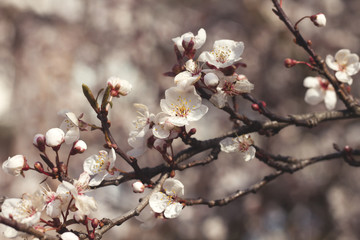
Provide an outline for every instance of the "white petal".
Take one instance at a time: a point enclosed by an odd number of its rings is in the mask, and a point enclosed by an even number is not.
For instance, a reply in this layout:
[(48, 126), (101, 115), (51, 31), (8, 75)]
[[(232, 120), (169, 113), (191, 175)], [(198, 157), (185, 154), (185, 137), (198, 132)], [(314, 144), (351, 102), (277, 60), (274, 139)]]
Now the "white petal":
[(13, 238), (17, 237), (18, 233), (19, 232), (14, 229), (15, 228), (8, 227), (6, 227), (4, 232), (4, 236), (7, 238)]
[(337, 71), (335, 74), (336, 78), (341, 82), (346, 83), (350, 85), (351, 85), (353, 81), (351, 77), (345, 72), (341, 71)]
[(191, 110), (191, 111), (187, 117), (188, 121), (197, 121), (203, 117), (208, 111), (208, 107), (204, 105), (199, 106), (201, 107)]
[(356, 63), (351, 64), (347, 66), (346, 67), (346, 73), (350, 76), (354, 75), (359, 72), (360, 68), (360, 63), (358, 62)]
[(66, 232), (62, 234), (60, 235), (62, 236), (60, 236), (62, 240), (79, 240), (79, 237), (73, 233), (71, 232)]
[(335, 91), (331, 90), (327, 90), (325, 94), (324, 101), (327, 109), (330, 110), (334, 109), (336, 105), (337, 99), (337, 97)]
[(311, 88), (318, 88), (320, 87), (320, 83), (318, 77), (312, 77), (310, 76), (305, 78), (303, 83), (304, 87)]
[(339, 65), (335, 60), (335, 58), (331, 55), (327, 55), (326, 58), (326, 63), (330, 69), (331, 68), (332, 70), (339, 71), (340, 69)]
[(311, 89), (308, 89), (305, 95), (305, 102), (309, 103), (307, 104), (315, 105), (321, 102), (324, 98), (324, 92), (319, 89), (309, 88)]
[(215, 105), (215, 106), (219, 108), (223, 108), (227, 102), (227, 94), (221, 90), (216, 93), (212, 95), (209, 101)]
[(64, 139), (65, 137), (65, 143), (68, 144), (72, 144), (76, 141), (79, 140), (80, 136), (80, 132), (79, 128), (75, 126), (75, 127), (70, 128), (66, 133)]
[(164, 189), (167, 195), (174, 196), (178, 196), (180, 197), (184, 195), (184, 186), (179, 180), (171, 178), (167, 178), (169, 179), (166, 179), (163, 185), (163, 189)]
[(243, 157), (245, 161), (249, 161), (253, 159), (254, 158), (256, 153), (256, 149), (252, 146), (250, 146), (248, 150), (244, 153), (242, 153)]
[(108, 174), (108, 172), (106, 171), (102, 172), (101, 172), (97, 174), (90, 180), (89, 185), (90, 186), (97, 186), (101, 184), (101, 183)]
[(163, 212), (168, 205), (169, 200), (168, 198), (165, 194), (161, 192), (158, 192), (151, 195), (149, 200), (149, 204), (151, 208), (154, 212), (159, 213)]
[(228, 153), (235, 152), (239, 151), (239, 143), (232, 138), (230, 137), (228, 137), (220, 141), (221, 151)]
[(179, 127), (184, 126), (189, 124), (188, 120), (184, 117), (180, 117), (174, 116), (173, 117), (169, 117), (168, 121), (172, 124)]
[(200, 49), (198, 48), (202, 47), (206, 40), (206, 31), (202, 28), (200, 29), (199, 29), (198, 33), (194, 38), (194, 47), (192, 48), (196, 49)]
[(335, 60), (336, 60), (338, 64), (342, 65), (346, 65), (347, 63), (347, 59), (349, 54), (350, 56), (350, 50), (346, 49), (342, 49), (338, 51), (335, 55)]
[(164, 215), (167, 218), (174, 218), (178, 217), (180, 213), (183, 208), (183, 205), (177, 202), (175, 202), (171, 204), (165, 208)]

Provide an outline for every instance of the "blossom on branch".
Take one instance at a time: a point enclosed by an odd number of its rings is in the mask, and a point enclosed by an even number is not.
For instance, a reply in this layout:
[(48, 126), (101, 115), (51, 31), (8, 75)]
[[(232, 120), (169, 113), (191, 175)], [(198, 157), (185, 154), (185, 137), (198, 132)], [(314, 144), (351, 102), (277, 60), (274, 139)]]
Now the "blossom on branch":
[(184, 185), (178, 180), (170, 178), (165, 180), (163, 187), (164, 192), (158, 192), (151, 195), (149, 200), (149, 204), (152, 210), (156, 213), (160, 213), (164, 212), (164, 217), (169, 218), (176, 218), (180, 213), (183, 208), (183, 205), (177, 201), (177, 197), (182, 197), (184, 194)]
[[(245, 75), (240, 75), (236, 74), (236, 73), (230, 76), (225, 76), (222, 72), (218, 71), (215, 72), (219, 78), (219, 83), (216, 88), (216, 93), (211, 96), (210, 101), (211, 102), (218, 108), (223, 108), (227, 102), (228, 101), (228, 97), (233, 96), (235, 96), (244, 93), (250, 93), (252, 89), (253, 91), (254, 86), (253, 84), (249, 82)], [(209, 73), (204, 76), (211, 74)]]
[(211, 52), (207, 51), (202, 52), (199, 57), (197, 61), (204, 62), (205, 62), (217, 68), (225, 68), (232, 65), (241, 59), (241, 57), (240, 57), (243, 52), (244, 48), (244, 46), (243, 42), (238, 42), (231, 40), (218, 40), (214, 42), (213, 49)]
[(325, 105), (328, 110), (330, 110), (334, 109), (337, 101), (337, 99), (335, 91), (333, 87), (327, 80), (320, 77), (306, 77), (303, 83), (305, 87), (309, 88), (306, 93), (305, 96), (305, 102), (306, 102), (312, 105), (316, 105), (322, 101), (324, 101)]
[(125, 96), (129, 94), (132, 89), (132, 85), (127, 81), (119, 78), (120, 77), (110, 77), (107, 81), (107, 83), (110, 88), (110, 94), (112, 97), (116, 97)]
[(314, 23), (314, 25), (318, 27), (322, 27), (326, 26), (326, 18), (324, 14), (322, 13), (318, 13), (318, 14), (310, 16), (310, 20)]
[(165, 99), (161, 99), (160, 106), (162, 111), (170, 116), (167, 121), (172, 124), (179, 127), (184, 126), (189, 124), (189, 121), (197, 121), (201, 119), (208, 111), (208, 107), (201, 103), (201, 97), (197, 94), (194, 86), (191, 85), (184, 88), (178, 87), (171, 87), (165, 91)]
[(202, 28), (200, 29), (199, 29), (198, 33), (195, 37), (194, 34), (192, 32), (188, 32), (184, 34), (179, 37), (173, 38), (172, 40), (175, 44), (179, 50), (181, 52), (194, 50), (192, 49), (198, 49), (201, 47), (202, 47), (206, 40), (206, 31)]
[(89, 186), (98, 186), (109, 174), (113, 175), (114, 171), (113, 169), (115, 164), (116, 156), (116, 154), (114, 148), (111, 148), (111, 150), (109, 154), (105, 151), (103, 150), (99, 151), (99, 154), (95, 154), (85, 159), (83, 166), (85, 172), (86, 172), (90, 175), (95, 175), (91, 180), (89, 184)]
[(253, 142), (253, 141), (250, 136), (251, 135), (246, 134), (233, 138), (229, 137), (224, 139), (220, 141), (221, 151), (228, 153), (235, 152), (240, 152), (241, 155), (245, 161), (249, 161), (255, 157), (256, 149), (252, 146)]
[(48, 130), (45, 135), (46, 143), (47, 146), (52, 147), (59, 147), (65, 140), (65, 134), (63, 130), (59, 128), (51, 128), (53, 129)]
[(80, 134), (79, 121), (76, 115), (72, 112), (66, 112), (64, 121), (61, 123), (60, 128), (61, 129), (64, 131), (65, 135), (64, 139), (66, 144), (72, 144), (80, 138)]
[(195, 84), (201, 77), (201, 69), (198, 64), (198, 63), (190, 59), (185, 64), (186, 71), (181, 72), (175, 76), (174, 81), (177, 86), (184, 87)]
[[(1, 207), (1, 211), (3, 216), (7, 218), (13, 219), (18, 222), (25, 224), (28, 226), (33, 226), (40, 221), (41, 212), (44, 207), (44, 201), (42, 195), (38, 192), (32, 194), (24, 194), (21, 199), (17, 198), (9, 198), (4, 201)], [(19, 233), (14, 229), (10, 227), (6, 227), (4, 233), (5, 237), (10, 238), (15, 238)]]
[(3, 161), (2, 167), (3, 171), (4, 171), (9, 174), (14, 176), (18, 176), (23, 173), (23, 168), (26, 167), (27, 163), (26, 158), (22, 155), (16, 155), (12, 157), (9, 157), (4, 163)]
[(328, 55), (326, 57), (326, 62), (329, 67), (331, 69), (336, 71), (335, 75), (337, 79), (341, 82), (346, 83), (350, 85), (352, 84), (353, 80), (350, 76), (354, 75), (359, 72), (360, 68), (359, 57), (358, 55), (350, 52), (350, 50), (346, 49), (340, 49), (335, 55), (335, 57)]

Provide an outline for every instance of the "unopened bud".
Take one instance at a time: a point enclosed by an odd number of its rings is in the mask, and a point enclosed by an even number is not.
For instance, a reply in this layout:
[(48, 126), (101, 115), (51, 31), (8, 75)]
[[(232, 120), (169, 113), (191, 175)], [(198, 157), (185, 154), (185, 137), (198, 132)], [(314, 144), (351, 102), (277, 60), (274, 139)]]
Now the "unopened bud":
[(326, 18), (324, 14), (323, 13), (319, 13), (315, 15), (312, 15), (310, 18), (310, 19), (314, 24), (314, 25), (318, 27), (322, 27), (326, 26)]
[(34, 137), (33, 142), (34, 146), (38, 148), (40, 152), (44, 152), (45, 150), (45, 136), (42, 134), (36, 134)]
[(191, 128), (188, 133), (189, 136), (190, 134), (190, 136), (195, 134), (197, 130), (195, 129), (197, 128)]
[(60, 145), (64, 142), (64, 138), (65, 134), (60, 128), (52, 128), (46, 132), (45, 138), (46, 140), (46, 144), (47, 146), (55, 148), (60, 147)]
[(348, 152), (346, 153), (351, 153), (352, 152), (352, 148), (350, 146), (347, 145), (344, 147), (344, 151)]
[(266, 104), (266, 102), (262, 101), (261, 102), (260, 100), (260, 104), (264, 107), (268, 106)]
[(290, 68), (296, 65), (297, 63), (297, 61), (289, 58), (286, 58), (284, 61), (284, 63), (285, 67)]
[(23, 155), (16, 155), (12, 157), (7, 158), (9, 159), (2, 163), (2, 169), (9, 174), (16, 176), (22, 174), (23, 170), (28, 170), (28, 167), (26, 159)]
[(172, 170), (170, 173), (170, 177), (172, 178), (175, 177), (175, 170)]
[(99, 220), (96, 218), (94, 218), (91, 222), (91, 224), (93, 228), (97, 228), (99, 224)]
[(83, 153), (87, 148), (87, 147), (86, 143), (82, 140), (79, 140), (75, 142), (71, 151), (70, 154), (73, 155), (80, 153)]
[(255, 103), (251, 105), (251, 108), (255, 111), (259, 111), (259, 105)]
[(43, 166), (41, 162), (36, 162), (34, 165), (34, 167), (37, 171), (42, 173), (43, 172), (44, 172)]
[(310, 40), (308, 40), (307, 43), (308, 46), (311, 46), (312, 45), (312, 41)]
[(143, 193), (145, 188), (144, 184), (140, 181), (137, 181), (132, 184), (134, 194), (135, 193)]
[(208, 73), (204, 76), (204, 82), (206, 86), (211, 87), (215, 87), (219, 84), (219, 80), (218, 76), (214, 73), (210, 73), (212, 72)]

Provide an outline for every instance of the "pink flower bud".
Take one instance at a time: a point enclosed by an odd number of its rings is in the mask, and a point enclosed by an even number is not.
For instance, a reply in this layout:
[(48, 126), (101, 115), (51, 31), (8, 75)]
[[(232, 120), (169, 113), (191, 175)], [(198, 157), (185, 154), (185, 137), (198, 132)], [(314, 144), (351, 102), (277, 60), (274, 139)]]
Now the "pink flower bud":
[(44, 152), (45, 150), (45, 136), (42, 134), (36, 134), (34, 137), (33, 142), (34, 146), (38, 148), (40, 152)]
[(82, 140), (79, 140), (74, 143), (76, 144), (74, 144), (70, 154), (73, 155), (77, 154), (78, 153), (83, 153), (87, 148), (87, 147), (86, 143)]
[(9, 157), (2, 165), (2, 169), (6, 172), (11, 175), (17, 176), (21, 174), (22, 174), (23, 168), (27, 165), (25, 157), (22, 155), (16, 155), (13, 157)]
[(125, 96), (129, 94), (132, 89), (132, 85), (127, 81), (119, 78), (117, 77), (110, 77), (107, 81), (108, 86), (110, 86), (110, 95), (113, 97), (119, 97), (120, 95)]
[(132, 184), (134, 194), (135, 193), (143, 193), (145, 188), (144, 184), (140, 181), (137, 181)]
[(53, 128), (49, 130), (46, 133), (45, 137), (46, 141), (46, 145), (50, 147), (57, 147), (61, 145), (64, 141), (65, 133), (59, 128)]
[(312, 15), (310, 18), (312, 22), (313, 22), (315, 26), (319, 27), (323, 27), (326, 26), (326, 18), (324, 14), (323, 13), (319, 13), (315, 15)]

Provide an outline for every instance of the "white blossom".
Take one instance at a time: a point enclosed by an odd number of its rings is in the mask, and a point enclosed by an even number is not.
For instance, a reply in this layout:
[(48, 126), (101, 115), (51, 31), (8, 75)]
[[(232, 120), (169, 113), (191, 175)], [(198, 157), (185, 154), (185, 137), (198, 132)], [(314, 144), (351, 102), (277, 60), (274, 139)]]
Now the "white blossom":
[[(253, 84), (249, 82), (245, 75), (240, 75), (234, 74), (230, 76), (225, 76), (222, 72), (216, 71), (215, 73), (217, 74), (220, 80), (219, 83), (216, 88), (216, 93), (211, 96), (210, 101), (211, 102), (218, 108), (223, 108), (227, 102), (229, 96), (234, 96), (238, 95), (242, 93), (250, 93), (252, 89), (253, 91), (254, 86)], [(210, 74), (209, 72), (207, 75)]]
[(174, 87), (169, 88), (165, 92), (165, 99), (161, 99), (160, 106), (162, 111), (170, 116), (167, 121), (172, 124), (180, 127), (189, 124), (189, 121), (196, 121), (202, 118), (208, 111), (208, 107), (201, 103), (201, 98), (196, 92), (195, 88), (193, 85), (184, 88)]
[(152, 136), (152, 132), (150, 128), (150, 124), (154, 121), (155, 115), (151, 113), (149, 113), (147, 106), (142, 104), (134, 104), (134, 105), (137, 110), (138, 115), (136, 120), (133, 121), (133, 125), (135, 126), (135, 130), (131, 131), (129, 135), (128, 142), (129, 144), (133, 149), (127, 152), (128, 155), (134, 157), (138, 157), (142, 155), (148, 149), (147, 144), (147, 142), (148, 138)]
[(206, 39), (206, 31), (202, 28), (200, 29), (199, 29), (198, 33), (195, 37), (194, 34), (192, 32), (188, 32), (184, 34), (179, 37), (173, 38), (172, 40), (176, 45), (180, 52), (185, 52), (184, 45), (187, 49), (190, 45), (190, 43), (193, 44), (192, 48), (190, 49), (198, 49), (205, 43)]
[(110, 88), (110, 95), (113, 97), (125, 96), (129, 94), (132, 89), (132, 85), (127, 81), (119, 78), (120, 77), (110, 77), (107, 81), (107, 83)]
[(327, 80), (320, 77), (306, 77), (303, 83), (305, 87), (309, 88), (306, 93), (305, 96), (305, 102), (306, 102), (312, 105), (316, 105), (322, 101), (324, 101), (327, 109), (330, 110), (334, 109), (336, 104), (337, 100), (336, 94), (334, 89), (332, 86)]
[(64, 121), (61, 123), (60, 128), (61, 129), (65, 132), (65, 137), (64, 137), (66, 145), (67, 144), (72, 144), (80, 138), (79, 120), (78, 119), (76, 115), (72, 112), (66, 112)]
[(240, 57), (243, 52), (244, 48), (244, 46), (243, 42), (238, 42), (231, 40), (218, 40), (214, 42), (213, 49), (211, 52), (207, 51), (202, 52), (199, 57), (197, 61), (206, 62), (209, 64), (218, 68), (224, 68), (233, 65), (233, 64), (241, 59), (241, 57)]
[(22, 174), (23, 169), (26, 165), (26, 160), (24, 156), (22, 155), (16, 155), (12, 157), (9, 157), (4, 163), (3, 161), (2, 167), (3, 171), (11, 175), (18, 176), (21, 174)]
[(161, 139), (168, 138), (170, 135), (171, 130), (174, 129), (175, 126), (170, 122), (169, 121), (170, 115), (167, 114), (163, 112), (161, 112), (157, 114), (154, 120), (154, 125), (152, 129), (152, 132), (154, 136)]
[(65, 134), (63, 130), (59, 128), (53, 128), (49, 130), (48, 130), (45, 135), (46, 141), (46, 145), (50, 147), (57, 147), (61, 145), (64, 142), (65, 138)]
[(157, 213), (162, 213), (163, 211), (166, 218), (176, 218), (180, 213), (183, 208), (183, 205), (177, 201), (177, 197), (182, 197), (184, 194), (184, 185), (178, 180), (170, 178), (165, 180), (163, 187), (164, 192), (158, 192), (151, 195), (149, 200), (149, 204), (152, 210)]
[(235, 152), (240, 152), (241, 155), (245, 161), (249, 161), (255, 157), (256, 149), (252, 146), (253, 142), (253, 141), (250, 136), (251, 135), (246, 134), (244, 135), (233, 138), (229, 137), (224, 139), (220, 141), (221, 151), (228, 153)]
[[(13, 198), (5, 199), (1, 207), (1, 211), (3, 216), (7, 218), (11, 218), (20, 223), (26, 224), (28, 226), (33, 226), (40, 221), (41, 212), (44, 207), (44, 201), (42, 195), (38, 192), (32, 194), (24, 194), (21, 199), (17, 198)], [(8, 226), (4, 232), (5, 237), (9, 238), (13, 238), (17, 236), (18, 232), (14, 229)]]
[(102, 150), (97, 154), (95, 154), (85, 159), (83, 166), (85, 172), (89, 173), (89, 175), (95, 175), (91, 180), (89, 184), (89, 186), (98, 186), (109, 174), (113, 175), (113, 169), (115, 165), (116, 155), (114, 148), (111, 148), (109, 155), (107, 151)]
[(340, 49), (335, 55), (335, 57), (328, 55), (326, 57), (326, 62), (329, 67), (330, 68), (336, 71), (335, 75), (337, 79), (341, 82), (346, 83), (350, 85), (352, 84), (353, 80), (351, 76), (356, 74), (360, 70), (360, 66), (359, 59), (358, 55), (350, 52), (350, 50), (346, 49)]

